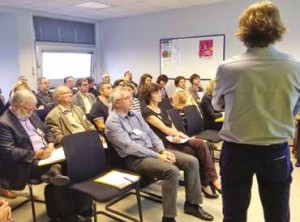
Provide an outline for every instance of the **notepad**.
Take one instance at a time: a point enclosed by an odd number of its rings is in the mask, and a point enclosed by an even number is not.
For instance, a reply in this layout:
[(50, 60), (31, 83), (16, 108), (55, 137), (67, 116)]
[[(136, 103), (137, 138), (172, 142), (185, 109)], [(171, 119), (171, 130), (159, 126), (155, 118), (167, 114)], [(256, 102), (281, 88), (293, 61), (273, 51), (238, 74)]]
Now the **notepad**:
[(38, 166), (42, 166), (51, 164), (61, 162), (65, 160), (65, 156), (64, 151), (62, 147), (55, 149), (48, 158), (41, 160), (38, 162)]
[(95, 182), (109, 185), (122, 189), (129, 185), (138, 181), (139, 181), (140, 177), (137, 175), (135, 175), (118, 171), (114, 170), (113, 170), (94, 180)]

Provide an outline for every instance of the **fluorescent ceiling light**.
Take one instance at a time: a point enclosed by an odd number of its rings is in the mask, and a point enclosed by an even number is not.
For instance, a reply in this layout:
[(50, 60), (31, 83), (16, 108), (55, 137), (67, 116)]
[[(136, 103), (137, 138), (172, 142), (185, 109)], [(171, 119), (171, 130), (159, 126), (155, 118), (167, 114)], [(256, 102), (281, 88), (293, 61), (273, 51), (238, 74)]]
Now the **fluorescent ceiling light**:
[(92, 9), (99, 9), (111, 7), (111, 5), (105, 4), (98, 2), (93, 1), (89, 2), (81, 4), (75, 5), (75, 7), (87, 8)]

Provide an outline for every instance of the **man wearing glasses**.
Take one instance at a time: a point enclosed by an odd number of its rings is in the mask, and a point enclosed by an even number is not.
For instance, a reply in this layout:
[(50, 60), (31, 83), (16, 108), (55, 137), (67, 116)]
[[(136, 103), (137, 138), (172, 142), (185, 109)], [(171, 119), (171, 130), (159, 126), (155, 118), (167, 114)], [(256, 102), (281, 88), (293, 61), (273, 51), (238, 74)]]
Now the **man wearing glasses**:
[(41, 167), (36, 166), (39, 160), (48, 158), (54, 149), (54, 143), (55, 137), (50, 128), (45, 125), (35, 113), (37, 100), (34, 94), (28, 90), (21, 90), (14, 93), (14, 94), (11, 100), (11, 106), (3, 114), (0, 119), (0, 189), (5, 188), (9, 189), (22, 190), (25, 186), (30, 178), (35, 178), (39, 179), (42, 175), (42, 180), (60, 186), (66, 185), (69, 181), (68, 177), (61, 175), (60, 170), (60, 165), (58, 164)]
[(111, 101), (113, 106), (113, 110), (110, 114), (105, 124), (105, 133), (108, 139), (114, 147), (121, 158), (124, 158), (127, 167), (132, 170), (152, 178), (157, 178), (162, 180), (162, 199), (163, 215), (162, 222), (175, 222), (177, 201), (176, 200), (179, 175), (179, 170), (183, 170), (185, 175), (186, 201), (184, 205), (184, 212), (206, 221), (213, 221), (213, 216), (203, 210), (200, 206), (202, 202), (201, 186), (200, 184), (198, 160), (190, 155), (176, 151), (166, 150), (162, 142), (150, 128), (143, 118), (140, 113), (132, 110), (133, 104), (132, 94), (126, 89), (122, 88), (115, 91), (111, 94)]

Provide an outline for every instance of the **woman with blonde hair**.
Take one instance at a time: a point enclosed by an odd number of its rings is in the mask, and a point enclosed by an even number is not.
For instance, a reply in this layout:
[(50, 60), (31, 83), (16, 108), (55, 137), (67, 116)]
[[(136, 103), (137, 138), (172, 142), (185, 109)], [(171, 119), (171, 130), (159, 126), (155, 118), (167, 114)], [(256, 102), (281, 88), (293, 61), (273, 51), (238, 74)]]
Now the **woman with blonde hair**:
[(212, 105), (212, 97), (215, 85), (215, 79), (211, 79), (208, 84), (205, 91), (205, 94), (202, 99), (200, 105), (200, 107), (204, 122), (204, 127), (205, 129), (209, 129), (220, 130), (222, 127), (223, 123), (221, 122), (215, 122), (216, 119), (221, 117), (223, 116), (222, 112), (214, 110), (213, 106)]

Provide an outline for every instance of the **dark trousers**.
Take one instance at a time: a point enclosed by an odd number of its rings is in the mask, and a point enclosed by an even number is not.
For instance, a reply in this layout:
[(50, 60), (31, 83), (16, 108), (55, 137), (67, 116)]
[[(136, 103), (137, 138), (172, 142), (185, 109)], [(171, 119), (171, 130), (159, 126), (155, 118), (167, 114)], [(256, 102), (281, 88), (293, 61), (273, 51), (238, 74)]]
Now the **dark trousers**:
[(199, 162), (199, 167), (201, 183), (204, 186), (208, 186), (210, 182), (216, 182), (214, 181), (218, 179), (218, 176), (208, 147), (204, 141), (200, 139), (194, 138), (196, 139), (191, 139), (186, 143), (182, 144), (168, 143), (166, 144), (166, 148), (168, 149), (180, 151), (191, 155), (197, 158)]
[(290, 152), (288, 143), (277, 144), (265, 146), (238, 144), (224, 141), (220, 159), (220, 168), (222, 187), (223, 209), (223, 222), (243, 222), (247, 221), (247, 211), (251, 197), (251, 191), (253, 175), (256, 174), (261, 202), (263, 207), (265, 222), (286, 222), (290, 221), (289, 199), (290, 194), (291, 174), (293, 167), (290, 158)]

